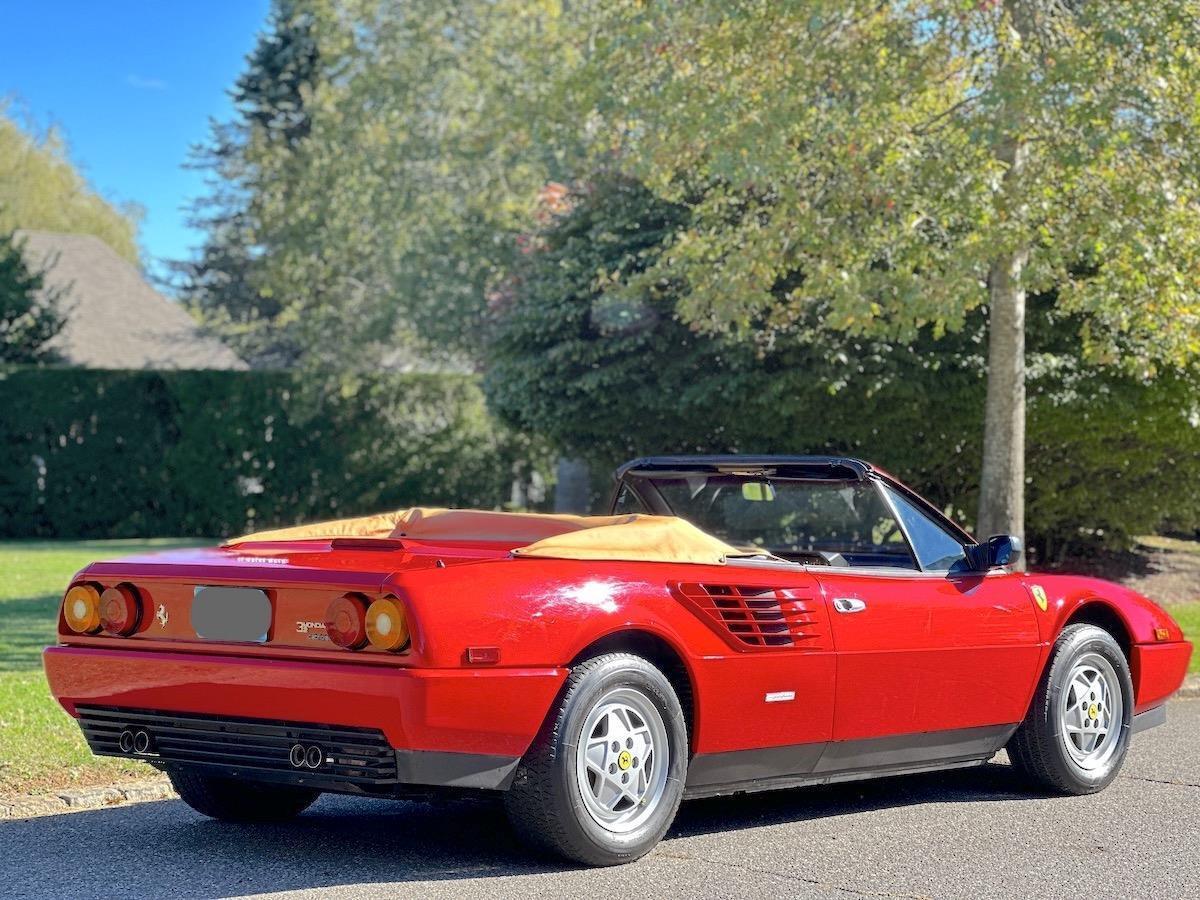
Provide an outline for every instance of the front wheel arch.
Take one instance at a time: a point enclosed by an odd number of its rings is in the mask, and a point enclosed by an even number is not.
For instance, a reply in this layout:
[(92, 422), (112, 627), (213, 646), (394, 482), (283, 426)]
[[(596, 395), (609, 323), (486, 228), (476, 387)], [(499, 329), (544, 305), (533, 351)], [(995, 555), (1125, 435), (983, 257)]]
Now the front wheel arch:
[(1113, 605), (1101, 598), (1092, 598), (1081, 603), (1068, 617), (1059, 633), (1072, 625), (1087, 624), (1097, 627), (1111, 635), (1120, 647), (1128, 664), (1132, 667), (1132, 653), (1133, 641), (1131, 632), (1123, 617)]

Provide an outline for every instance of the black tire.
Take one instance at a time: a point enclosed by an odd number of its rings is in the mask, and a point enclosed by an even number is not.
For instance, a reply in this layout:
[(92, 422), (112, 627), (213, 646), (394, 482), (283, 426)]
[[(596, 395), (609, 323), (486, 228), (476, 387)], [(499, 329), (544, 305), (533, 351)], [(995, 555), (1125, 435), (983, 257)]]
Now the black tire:
[(172, 784), (182, 800), (194, 810), (206, 816), (226, 822), (255, 823), (282, 821), (293, 818), (309, 807), (320, 796), (320, 791), (308, 788), (224, 777), (189, 768), (172, 768), (166, 772)]
[[(646, 854), (661, 840), (675, 818), (683, 793), (688, 761), (688, 729), (678, 697), (669, 680), (647, 660), (632, 654), (614, 653), (593, 657), (572, 669), (556, 707), (550, 712), (543, 730), (519, 765), (513, 784), (505, 796), (506, 810), (517, 833), (536, 846), (588, 865), (605, 866), (631, 862)], [(646, 819), (631, 831), (619, 832), (606, 828), (588, 811), (576, 771), (577, 751), (588, 715), (610, 692), (628, 688), (650, 702), (660, 715), (668, 744), (666, 779), (662, 792)]]
[[(1057, 639), (1026, 718), (1010, 740), (1007, 749), (1014, 767), (1037, 785), (1059, 793), (1079, 795), (1097, 792), (1107, 786), (1119, 773), (1130, 742), (1134, 697), (1128, 663), (1119, 645), (1109, 633), (1093, 625), (1079, 624), (1066, 627)], [(1102, 764), (1092, 768), (1082, 767), (1069, 753), (1060, 714), (1071, 673), (1077, 661), (1093, 653), (1108, 661), (1117, 679), (1122, 701), (1119, 736), (1112, 752)]]

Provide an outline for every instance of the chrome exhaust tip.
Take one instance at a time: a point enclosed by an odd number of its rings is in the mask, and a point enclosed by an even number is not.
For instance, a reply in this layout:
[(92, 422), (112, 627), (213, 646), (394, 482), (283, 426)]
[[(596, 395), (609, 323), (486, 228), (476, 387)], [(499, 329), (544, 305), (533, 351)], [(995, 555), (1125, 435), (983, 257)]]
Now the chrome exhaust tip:
[(289, 758), (291, 765), (295, 768), (301, 768), (305, 766), (306, 756), (306, 748), (301, 744), (297, 743), (291, 748)]
[(122, 753), (128, 754), (133, 752), (135, 741), (134, 733), (129, 729), (125, 729), (120, 734), (118, 742), (119, 748)]
[(145, 730), (139, 730), (133, 737), (133, 748), (136, 753), (140, 754), (144, 754), (149, 751), (151, 742), (150, 735)]
[(316, 769), (320, 767), (324, 761), (324, 755), (322, 749), (316, 745), (312, 745), (307, 750), (305, 758), (305, 763), (309, 769)]

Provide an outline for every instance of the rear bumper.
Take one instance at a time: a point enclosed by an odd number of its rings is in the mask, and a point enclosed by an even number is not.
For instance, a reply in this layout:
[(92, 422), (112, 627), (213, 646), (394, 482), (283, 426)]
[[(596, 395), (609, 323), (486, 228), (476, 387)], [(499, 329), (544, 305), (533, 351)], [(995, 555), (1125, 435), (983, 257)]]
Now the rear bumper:
[[(93, 710), (102, 709), (109, 715), (189, 715), (205, 720), (235, 723), (244, 719), (259, 728), (274, 726), (356, 729), (377, 733), (380, 744), (395, 755), (394, 783), (471, 787), (503, 787), (533, 739), (567, 673), (557, 668), (415, 670), (337, 663), (270, 660), (204, 654), (52, 647), (45, 652), (44, 661), (51, 692), (71, 715), (91, 720)], [(284, 770), (292, 781), (298, 774)]]

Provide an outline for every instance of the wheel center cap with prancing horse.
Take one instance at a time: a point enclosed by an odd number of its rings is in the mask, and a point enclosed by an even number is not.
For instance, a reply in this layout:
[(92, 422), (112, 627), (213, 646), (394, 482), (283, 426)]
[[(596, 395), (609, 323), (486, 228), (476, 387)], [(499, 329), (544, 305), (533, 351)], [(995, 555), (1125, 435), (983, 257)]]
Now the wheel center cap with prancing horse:
[(1097, 719), (1099, 710), (1097, 704), (1092, 704), (1089, 709), (1089, 717), (1092, 719)]
[(627, 770), (632, 766), (632, 754), (627, 750), (622, 750), (617, 759), (617, 764), (622, 771)]

